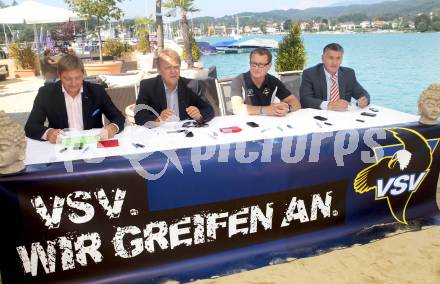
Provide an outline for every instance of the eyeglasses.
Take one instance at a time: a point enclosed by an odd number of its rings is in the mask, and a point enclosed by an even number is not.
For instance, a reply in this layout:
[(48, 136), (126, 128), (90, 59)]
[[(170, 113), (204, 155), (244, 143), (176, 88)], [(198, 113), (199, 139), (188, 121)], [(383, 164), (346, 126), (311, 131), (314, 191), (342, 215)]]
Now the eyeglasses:
[(250, 62), (250, 66), (254, 68), (263, 68), (269, 65), (270, 63), (271, 62), (265, 63), (267, 64), (261, 63)]
[(201, 127), (205, 127), (209, 125), (205, 122), (191, 121), (187, 121), (182, 124), (182, 127), (187, 128), (194, 127), (196, 128)]

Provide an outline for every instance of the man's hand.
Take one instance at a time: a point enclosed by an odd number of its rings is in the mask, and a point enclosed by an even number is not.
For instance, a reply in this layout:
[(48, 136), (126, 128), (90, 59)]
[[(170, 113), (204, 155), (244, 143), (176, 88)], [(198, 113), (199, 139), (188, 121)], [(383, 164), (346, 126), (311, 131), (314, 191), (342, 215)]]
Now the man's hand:
[(290, 103), (291, 108), (291, 112), (297, 111), (297, 110), (301, 109), (301, 105), (299, 101), (300, 100), (296, 100)]
[(198, 121), (202, 120), (202, 116), (199, 109), (198, 108), (194, 106), (189, 106), (191, 107), (186, 108), (186, 111), (188, 115), (189, 115), (191, 119)]
[(348, 101), (341, 99), (337, 99), (339, 100), (329, 102), (328, 104), (328, 108), (329, 110), (340, 111), (346, 111), (348, 110), (349, 102), (346, 102)]
[(53, 144), (57, 143), (57, 139), (60, 133), (61, 129), (49, 129), (47, 135), (47, 141), (48, 141), (52, 144)]
[[(171, 109), (167, 109), (169, 108), (165, 109), (161, 112), (160, 116), (160, 120), (163, 121), (167, 121), (170, 117), (175, 116), (176, 116), (175, 112)], [(159, 121), (158, 119), (157, 121)]]
[(289, 108), (287, 103), (281, 102), (279, 103), (274, 103), (269, 106), (265, 107), (263, 112), (268, 115), (277, 116), (285, 116), (288, 112)]
[(113, 138), (117, 133), (118, 129), (117, 128), (114, 124), (110, 123), (102, 128), (100, 135), (101, 140), (105, 140)]
[(359, 98), (357, 102), (358, 103), (358, 107), (363, 108), (364, 108), (369, 105), (368, 99), (364, 96), (363, 96)]

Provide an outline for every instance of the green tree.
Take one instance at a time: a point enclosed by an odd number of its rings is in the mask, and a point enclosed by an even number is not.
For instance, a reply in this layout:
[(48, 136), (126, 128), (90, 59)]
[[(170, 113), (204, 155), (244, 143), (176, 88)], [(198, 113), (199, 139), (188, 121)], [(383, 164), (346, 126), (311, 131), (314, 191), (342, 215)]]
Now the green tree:
[(101, 28), (101, 24), (107, 23), (112, 19), (119, 20), (123, 15), (123, 11), (116, 5), (124, 0), (64, 0), (69, 6), (72, 11), (76, 12), (78, 15), (87, 19), (96, 18), (97, 24), (97, 33), (98, 37), (99, 47), (100, 62), (103, 63), (102, 54), (102, 49)]
[(297, 21), (291, 25), (289, 29), (289, 33), (285, 36), (279, 45), (279, 48), (276, 63), (276, 71), (279, 72), (286, 71), (303, 70), (306, 62), (306, 57), (305, 50), (301, 36), (301, 32), (300, 25)]
[(289, 29), (292, 24), (292, 20), (288, 19), (289, 20), (284, 21), (282, 27), (283, 25), (283, 30), (285, 31), (289, 30)]
[(431, 25), (434, 30), (436, 31), (440, 31), (440, 20), (436, 20), (438, 21), (432, 21)]
[(416, 30), (420, 32), (425, 32), (429, 30), (430, 30), (431, 19), (430, 19), (428, 15), (424, 14), (421, 14), (414, 18), (415, 26)]
[(193, 67), (193, 61), (191, 49), (191, 38), (189, 26), (188, 21), (187, 14), (191, 12), (196, 12), (200, 10), (194, 7), (194, 0), (169, 0), (164, 3), (164, 7), (171, 8), (179, 8), (181, 12), (181, 20), (182, 32), (184, 43), (184, 47), (187, 55), (186, 61), (188, 65), (188, 69)]
[(268, 33), (267, 32), (266, 23), (262, 23), (261, 25), (260, 23), (260, 31), (264, 34)]
[(421, 22), (419, 22), (416, 26), (416, 30), (420, 32), (424, 32), (428, 31), (429, 27), (427, 23), (423, 21)]

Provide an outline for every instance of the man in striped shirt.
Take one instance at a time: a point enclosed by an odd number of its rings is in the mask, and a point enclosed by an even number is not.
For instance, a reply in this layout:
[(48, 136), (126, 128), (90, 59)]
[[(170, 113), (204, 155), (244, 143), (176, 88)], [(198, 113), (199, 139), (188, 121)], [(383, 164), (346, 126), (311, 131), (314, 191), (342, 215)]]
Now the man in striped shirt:
[(341, 66), (344, 51), (341, 45), (332, 42), (323, 48), (322, 63), (321, 63), (305, 70), (302, 75), (302, 80), (300, 88), (300, 98), (302, 106), (305, 108), (326, 109), (338, 111), (346, 111), (352, 98), (356, 100), (359, 107), (363, 108), (369, 105), (370, 97), (368, 93), (358, 82), (353, 69)]

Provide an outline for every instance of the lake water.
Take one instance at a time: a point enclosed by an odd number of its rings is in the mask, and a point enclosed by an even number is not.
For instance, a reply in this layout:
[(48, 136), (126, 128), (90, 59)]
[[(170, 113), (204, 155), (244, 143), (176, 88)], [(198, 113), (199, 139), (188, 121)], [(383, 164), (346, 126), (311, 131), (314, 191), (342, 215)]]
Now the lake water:
[[(343, 65), (355, 69), (358, 80), (371, 95), (372, 103), (415, 114), (417, 113), (417, 101), (421, 92), (434, 82), (440, 83), (440, 33), (367, 33), (363, 34), (309, 34), (303, 35), (307, 58), (306, 68), (321, 62), (322, 48), (327, 44), (333, 42), (341, 43), (345, 50)], [(248, 70), (249, 53), (237, 54), (202, 56), (203, 65), (207, 67), (216, 65), (218, 74), (218, 78), (233, 77)], [(230, 39), (222, 37), (211, 37), (200, 40), (211, 42)], [(263, 37), (281, 40), (282, 36), (278, 35), (264, 36), (248, 36), (243, 38)], [(273, 66), (270, 73), (274, 73)]]

